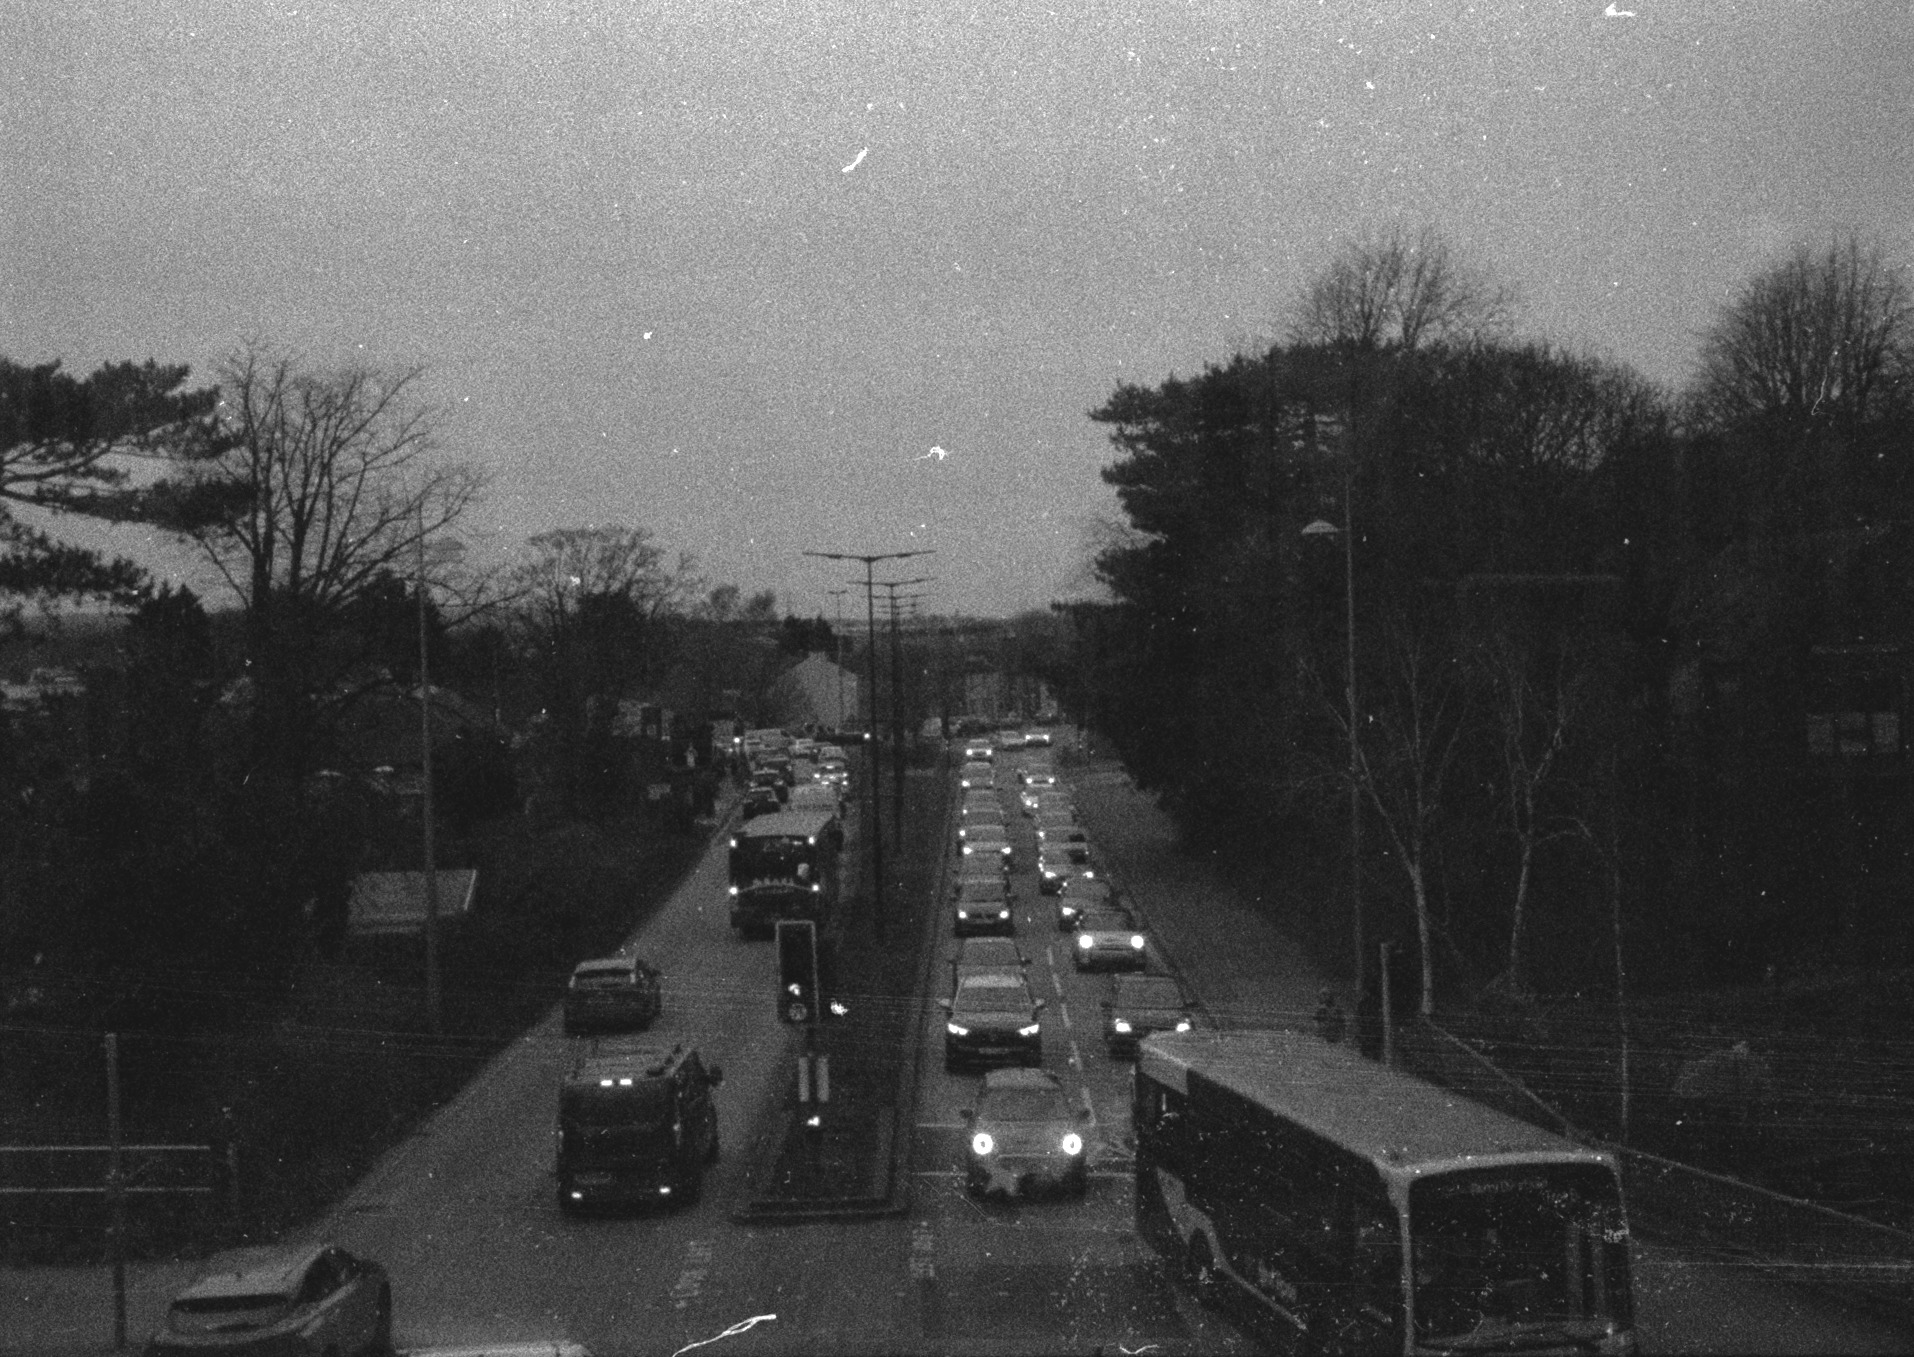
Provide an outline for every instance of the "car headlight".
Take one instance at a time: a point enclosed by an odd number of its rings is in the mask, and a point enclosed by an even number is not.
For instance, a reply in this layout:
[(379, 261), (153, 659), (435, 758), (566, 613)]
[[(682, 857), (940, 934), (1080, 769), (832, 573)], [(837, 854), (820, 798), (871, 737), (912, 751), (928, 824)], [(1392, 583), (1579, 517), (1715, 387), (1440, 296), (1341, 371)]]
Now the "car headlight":
[(970, 1029), (950, 1021), (947, 1025), (947, 1033), (951, 1035), (961, 1037), (969, 1035)]
[(1116, 1019), (1113, 1024), (1114, 1030), (1119, 1033), (1129, 1033), (1133, 1030), (1132, 1025), (1128, 1020), (1120, 1019)]
[(1063, 904), (1059, 906), (1061, 914), (1065, 917), (1074, 917), (1077, 912), (1076, 908), (1067, 904)]
[(1040, 1023), (1032, 1023), (1019, 1029), (1018, 1035), (1025, 1038), (1034, 1037), (1040, 1034)]
[(1093, 938), (1088, 934), (1080, 934), (1078, 940), (1078, 945), (1081, 950), (1089, 950), (1094, 946)]
[(1178, 1032), (1186, 1032), (1191, 1030), (1192, 1023), (1187, 1019), (1182, 1019), (1177, 1022), (1175, 1029)]
[(1010, 918), (1010, 912), (1007, 908), (999, 911), (998, 917), (1001, 919), (1006, 919)]
[(1074, 1132), (1064, 1134), (1060, 1143), (1062, 1149), (1065, 1154), (1073, 1156), (1080, 1154), (1083, 1149), (1083, 1142), (1081, 1136)]
[(985, 1132), (978, 1132), (972, 1136), (971, 1146), (972, 1152), (981, 1157), (992, 1154), (995, 1147), (993, 1137)]
[(968, 916), (967, 911), (962, 909), (956, 910), (956, 916), (959, 921), (967, 920)]
[(739, 893), (739, 887), (736, 885), (732, 885), (728, 887), (728, 893), (732, 896), (737, 896)]
[(1130, 939), (1130, 944), (1133, 949), (1142, 950), (1146, 945), (1146, 940), (1141, 934), (1136, 935), (1132, 935)]
[(973, 846), (966, 842), (963, 846), (962, 851), (963, 855), (970, 855), (973, 851)]
[(1093, 869), (1086, 866), (1081, 870), (1081, 875), (1087, 878), (1094, 878), (1096, 874)]
[(1005, 857), (1009, 856), (1012, 850), (1010, 845), (1006, 843), (1000, 846), (1000, 854)]

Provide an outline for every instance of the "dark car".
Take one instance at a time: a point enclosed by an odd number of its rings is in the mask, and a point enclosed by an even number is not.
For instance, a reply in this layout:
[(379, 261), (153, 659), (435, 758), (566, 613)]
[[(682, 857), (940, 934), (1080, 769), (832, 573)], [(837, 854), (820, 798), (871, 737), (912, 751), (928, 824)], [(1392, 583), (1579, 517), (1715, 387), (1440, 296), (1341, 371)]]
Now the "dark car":
[(245, 1247), (218, 1257), (208, 1271), (174, 1297), (163, 1326), (146, 1344), (146, 1357), (183, 1357), (187, 1354), (284, 1354), (288, 1357), (384, 1357), (391, 1350), (392, 1294), (384, 1267), (329, 1244)]
[(662, 1006), (661, 973), (635, 956), (623, 955), (579, 962), (571, 975), (564, 1000), (563, 1023), (567, 1035), (590, 1030), (613, 1031), (647, 1027), (659, 1016)]
[(960, 881), (953, 907), (953, 931), (955, 936), (963, 937), (978, 933), (1014, 934), (1015, 926), (1012, 904), (1004, 877), (1000, 871), (991, 876), (965, 878)]
[(697, 1049), (682, 1043), (672, 1046), (627, 1039), (596, 1042), (566, 1076), (560, 1090), (556, 1169), (558, 1205), (567, 1213), (608, 1205), (695, 1204), (701, 1194), (705, 1168), (720, 1157), (716, 1104), (710, 1093), (724, 1078), (718, 1065), (706, 1065)]
[(1114, 981), (1111, 996), (1103, 1002), (1103, 1022), (1106, 1044), (1113, 1055), (1133, 1057), (1140, 1039), (1154, 1032), (1190, 1030), (1194, 1023), (1193, 1007), (1184, 995), (1178, 982), (1172, 975), (1119, 975)]
[(1079, 872), (1060, 879), (1058, 893), (1058, 931), (1067, 931), (1075, 929), (1086, 911), (1098, 909), (1108, 912), (1126, 912), (1120, 904), (1114, 887), (1107, 879)]
[(767, 785), (750, 787), (745, 793), (741, 805), (741, 817), (747, 821), (761, 814), (775, 813), (781, 809), (783, 803), (776, 788)]
[(1006, 1069), (987, 1072), (977, 1106), (961, 1112), (970, 1132), (967, 1148), (966, 1185), (974, 1196), (999, 1191), (1012, 1195), (1024, 1195), (1041, 1186), (1055, 1186), (1080, 1197), (1087, 1190), (1087, 1151), (1085, 1134), (1092, 1113), (1087, 1104), (1071, 1101), (1055, 1076), (1043, 1070)]
[(789, 796), (790, 784), (781, 772), (768, 768), (759, 768), (751, 774), (751, 787), (770, 789), (777, 798), (781, 807)]
[(1041, 1065), (1042, 1053), (1040, 1015), (1045, 1003), (1033, 997), (1023, 977), (1006, 973), (960, 976), (951, 999), (939, 1000), (947, 1016), (945, 1042), (946, 1068), (954, 1071), (965, 1064), (1014, 1064)]

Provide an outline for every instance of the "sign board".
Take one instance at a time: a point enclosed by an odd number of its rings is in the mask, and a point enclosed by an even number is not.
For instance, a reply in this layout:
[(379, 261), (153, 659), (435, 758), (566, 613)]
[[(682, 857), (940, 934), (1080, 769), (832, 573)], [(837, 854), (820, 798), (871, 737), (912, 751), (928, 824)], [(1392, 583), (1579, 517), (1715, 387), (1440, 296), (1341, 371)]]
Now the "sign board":
[[(348, 936), (357, 937), (422, 934), (426, 911), (426, 887), (425, 872), (369, 872), (355, 876), (348, 904)], [(466, 917), (472, 908), (477, 876), (476, 869), (446, 869), (435, 872), (438, 920), (443, 924)]]

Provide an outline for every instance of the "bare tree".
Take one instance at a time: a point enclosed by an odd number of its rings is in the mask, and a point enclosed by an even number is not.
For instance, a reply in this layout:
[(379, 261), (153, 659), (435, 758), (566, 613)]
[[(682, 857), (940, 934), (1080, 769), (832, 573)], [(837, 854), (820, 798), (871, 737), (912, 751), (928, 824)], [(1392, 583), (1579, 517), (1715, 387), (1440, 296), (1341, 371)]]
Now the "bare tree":
[[(281, 774), (299, 778), (326, 708), (337, 706), (336, 685), (359, 658), (342, 640), (349, 612), (392, 579), (415, 575), (422, 543), (456, 525), (482, 490), (482, 478), (470, 468), (436, 462), (433, 413), (413, 400), (420, 369), (385, 374), (358, 368), (312, 371), (295, 358), (254, 344), (237, 351), (223, 366), (220, 416), (230, 442), (225, 452), (197, 466), (175, 498), (174, 530), (198, 546), (239, 600), (245, 615), (254, 703), (256, 758)], [(209, 503), (225, 509), (209, 519), (202, 512)]]
[(1526, 995), (1523, 948), (1535, 859), (1538, 849), (1549, 840), (1574, 832), (1569, 822), (1552, 823), (1545, 812), (1544, 795), (1553, 775), (1559, 771), (1565, 744), (1580, 715), (1587, 674), (1570, 652), (1553, 657), (1552, 663), (1539, 659), (1532, 651), (1501, 634), (1477, 651), (1474, 665), (1489, 702), (1503, 773), (1502, 806), (1517, 852), (1517, 871), (1513, 894), (1506, 977), (1512, 995)]
[(1787, 258), (1755, 275), (1723, 310), (1705, 336), (1696, 396), (1700, 413), (1711, 421), (1728, 426), (1748, 418), (1779, 419), (1792, 424), (1862, 422), (1883, 413), (1890, 401), (1909, 399), (1914, 367), (1914, 304), (1904, 270), (1888, 261), (1882, 248), (1850, 232), (1819, 251), (1797, 244)]
[[(1433, 1013), (1433, 931), (1428, 884), (1434, 833), (1443, 810), (1448, 780), (1464, 736), (1463, 708), (1467, 695), (1455, 662), (1405, 625), (1390, 626), (1387, 641), (1394, 668), (1388, 690), (1361, 716), (1355, 772), (1360, 790), (1374, 808), (1410, 886), (1420, 954), (1420, 1010), (1425, 1017)], [(1347, 739), (1349, 713), (1332, 700), (1324, 705)]]
[(1396, 224), (1381, 232), (1366, 232), (1342, 244), (1326, 268), (1304, 287), (1291, 337), (1298, 343), (1353, 347), (1360, 350), (1415, 349), (1426, 342), (1467, 340), (1487, 335), (1503, 324), (1512, 305), (1512, 293), (1489, 283), (1477, 270), (1463, 261), (1436, 230), (1426, 226), (1412, 235)]

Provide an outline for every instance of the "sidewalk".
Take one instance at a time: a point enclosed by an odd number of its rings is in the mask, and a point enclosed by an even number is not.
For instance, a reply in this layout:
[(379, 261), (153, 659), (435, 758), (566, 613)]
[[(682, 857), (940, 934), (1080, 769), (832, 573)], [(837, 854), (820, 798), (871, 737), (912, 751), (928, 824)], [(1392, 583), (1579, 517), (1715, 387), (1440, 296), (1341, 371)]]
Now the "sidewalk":
[[(1065, 775), (1092, 841), (1105, 852), (1119, 887), (1135, 901), (1157, 946), (1221, 1028), (1309, 1027), (1322, 989), (1330, 985), (1303, 951), (1265, 911), (1248, 902), (1204, 858), (1181, 855), (1169, 821), (1150, 796), (1138, 791), (1118, 763), (1099, 759), (1068, 769)], [(1339, 996), (1345, 1012), (1354, 1012), (1353, 996), (1345, 992)]]

